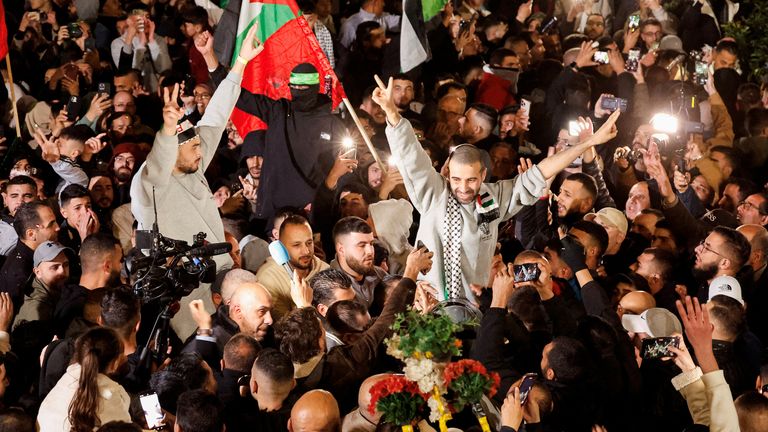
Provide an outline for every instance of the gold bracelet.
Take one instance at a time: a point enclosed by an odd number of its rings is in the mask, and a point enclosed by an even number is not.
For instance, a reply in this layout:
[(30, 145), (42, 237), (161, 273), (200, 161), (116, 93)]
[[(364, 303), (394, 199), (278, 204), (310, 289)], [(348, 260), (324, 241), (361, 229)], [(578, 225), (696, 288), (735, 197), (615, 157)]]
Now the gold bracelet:
[(243, 66), (247, 66), (248, 62), (247, 60), (246, 60), (242, 57), (238, 55), (236, 59), (237, 62), (242, 64)]

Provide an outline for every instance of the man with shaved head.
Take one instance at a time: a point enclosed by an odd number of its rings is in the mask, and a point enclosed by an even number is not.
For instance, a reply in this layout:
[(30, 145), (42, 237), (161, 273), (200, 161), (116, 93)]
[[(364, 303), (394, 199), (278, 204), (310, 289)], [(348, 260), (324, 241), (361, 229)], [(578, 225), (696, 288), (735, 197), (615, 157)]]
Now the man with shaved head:
[(750, 242), (751, 250), (748, 262), (753, 271), (752, 285), (744, 284), (744, 299), (747, 304), (747, 319), (750, 330), (758, 336), (764, 345), (768, 342), (768, 322), (765, 318), (768, 313), (768, 273), (766, 269), (768, 265), (768, 230), (761, 225), (753, 224), (739, 226), (737, 230)]
[(445, 288), (439, 292), (440, 298), (475, 298), (469, 284), (484, 286), (487, 282), (497, 242), (499, 225), (514, 216), (525, 206), (534, 205), (543, 194), (547, 181), (568, 166), (584, 152), (613, 138), (616, 133), (614, 126), (619, 114), (617, 110), (595, 134), (576, 145), (546, 158), (513, 179), (484, 184), (486, 173), (479, 149), (472, 145), (460, 145), (452, 151), (443, 174), (436, 172), (428, 155), (419, 142), (408, 120), (403, 119), (394, 100), (394, 85), (391, 79), (388, 85), (380, 84), (373, 94), (374, 101), (382, 107), (387, 117), (386, 135), (413, 206), (422, 215), (417, 236), (430, 251), (435, 251), (434, 265), (425, 278), (434, 286)]
[[(273, 321), (271, 314), (272, 302), (271, 297), (263, 285), (255, 282), (246, 282), (237, 288), (233, 294), (229, 305), (221, 305), (213, 315), (209, 315), (203, 309), (202, 301), (194, 301), (190, 303), (189, 308), (198, 327), (195, 335), (189, 339), (183, 351), (195, 351), (201, 353), (207, 360), (215, 360), (216, 365), (223, 357), (225, 344), (236, 334), (242, 333), (253, 338), (258, 342), (263, 341)], [(211, 353), (206, 344), (216, 343), (216, 354)]]
[(618, 313), (620, 317), (626, 314), (640, 315), (646, 310), (656, 307), (656, 302), (654, 297), (651, 293), (644, 291), (634, 291), (628, 293), (620, 299), (619, 304)]
[(341, 428), (342, 432), (373, 432), (375, 431), (381, 417), (381, 413), (377, 411), (373, 414), (368, 410), (371, 400), (370, 389), (377, 383), (394, 375), (387, 373), (373, 375), (368, 378), (362, 383), (358, 392), (358, 406), (344, 417)]
[(334, 397), (328, 392), (324, 390), (313, 390), (304, 394), (296, 403), (291, 411), (291, 416), (288, 422), (287, 427), (290, 432), (337, 432), (341, 430), (340, 413), (338, 405)]

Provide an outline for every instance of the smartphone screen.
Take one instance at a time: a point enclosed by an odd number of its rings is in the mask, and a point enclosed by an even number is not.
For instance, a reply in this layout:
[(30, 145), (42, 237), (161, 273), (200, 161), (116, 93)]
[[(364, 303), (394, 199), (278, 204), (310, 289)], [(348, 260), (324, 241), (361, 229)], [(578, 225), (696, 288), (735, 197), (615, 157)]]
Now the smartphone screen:
[(633, 49), (629, 51), (627, 60), (625, 66), (625, 70), (631, 72), (635, 72), (638, 70), (640, 57), (640, 49)]
[(639, 28), (640, 20), (640, 15), (638, 14), (633, 14), (629, 16), (628, 27), (631, 32), (635, 31)]
[(569, 121), (568, 126), (569, 135), (575, 137), (579, 136), (580, 130), (580, 129), (577, 121)]
[(514, 278), (514, 282), (526, 282), (535, 281), (539, 279), (540, 274), (540, 270), (537, 263), (528, 263), (527, 264), (517, 265), (513, 265)]
[(609, 62), (608, 52), (606, 51), (596, 51), (593, 57), (593, 61), (596, 63), (601, 64), (608, 64)]
[(669, 346), (679, 347), (679, 339), (676, 337), (660, 337), (658, 338), (649, 338), (643, 339), (642, 344), (641, 355), (643, 359), (656, 359), (664, 357), (670, 357), (675, 356), (669, 350)]
[(147, 424), (150, 429), (156, 429), (164, 426), (162, 422), (164, 415), (161, 408), (157, 394), (153, 392), (147, 393), (140, 396), (140, 401), (145, 417)]
[(523, 380), (520, 385), (520, 399), (521, 405), (525, 405), (526, 402), (532, 388), (537, 375), (532, 373), (529, 373), (524, 376)]
[(357, 150), (356, 148), (353, 148), (349, 149), (345, 149), (340, 152), (339, 158), (342, 159), (357, 159)]

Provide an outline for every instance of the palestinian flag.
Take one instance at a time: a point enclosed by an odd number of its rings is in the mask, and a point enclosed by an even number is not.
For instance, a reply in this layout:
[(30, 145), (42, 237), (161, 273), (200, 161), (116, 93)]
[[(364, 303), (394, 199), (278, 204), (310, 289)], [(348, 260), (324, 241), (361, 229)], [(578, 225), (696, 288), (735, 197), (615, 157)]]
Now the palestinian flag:
[[(321, 92), (331, 97), (335, 109), (345, 96), (341, 83), (336, 76), (306, 19), (302, 17), (295, 0), (243, 0), (240, 12), (234, 53), (232, 57), (233, 64), (237, 57), (241, 45), (252, 25), (258, 24), (257, 37), (264, 45), (264, 50), (259, 54), (246, 66), (242, 83), (243, 88), (255, 94), (261, 94), (274, 99), (285, 98), (290, 100), (290, 91), (288, 82), (291, 70), (300, 63), (312, 63), (319, 72)], [(231, 118), (241, 136), (246, 136), (248, 132), (258, 129), (266, 129), (266, 124), (256, 117), (235, 108)]]
[(5, 18), (4, 4), (0, 2), (0, 58), (4, 58), (7, 54), (9, 49), (8, 46), (8, 36)]
[(403, 16), (401, 22), (400, 51), (400, 63), (402, 72), (408, 72), (431, 58), (426, 32), (425, 24), (440, 12), (448, 0), (403, 0)]

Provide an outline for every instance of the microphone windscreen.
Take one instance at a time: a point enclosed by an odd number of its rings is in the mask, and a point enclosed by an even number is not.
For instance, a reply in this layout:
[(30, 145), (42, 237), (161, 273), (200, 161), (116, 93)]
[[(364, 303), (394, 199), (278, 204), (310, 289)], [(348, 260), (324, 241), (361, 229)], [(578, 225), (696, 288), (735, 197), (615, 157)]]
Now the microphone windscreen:
[(289, 255), (287, 250), (283, 244), (279, 240), (275, 240), (269, 244), (268, 250), (269, 250), (271, 256), (275, 261), (279, 265), (283, 265), (290, 262)]

